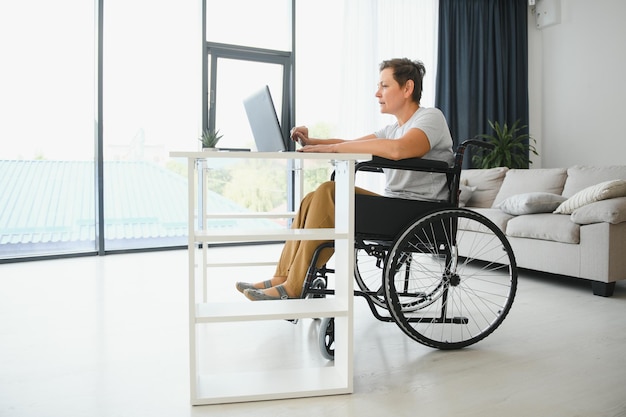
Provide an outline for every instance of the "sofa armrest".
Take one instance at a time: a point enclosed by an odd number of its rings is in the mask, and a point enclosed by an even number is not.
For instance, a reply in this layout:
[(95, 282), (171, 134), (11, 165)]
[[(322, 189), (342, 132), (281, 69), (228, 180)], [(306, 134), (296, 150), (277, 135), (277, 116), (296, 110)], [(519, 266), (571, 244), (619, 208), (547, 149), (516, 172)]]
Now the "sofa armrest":
[(583, 225), (588, 224), (605, 222), (615, 224), (626, 221), (626, 197), (619, 197), (617, 198), (607, 199), (588, 204), (575, 210), (571, 215), (571, 220), (575, 223)]

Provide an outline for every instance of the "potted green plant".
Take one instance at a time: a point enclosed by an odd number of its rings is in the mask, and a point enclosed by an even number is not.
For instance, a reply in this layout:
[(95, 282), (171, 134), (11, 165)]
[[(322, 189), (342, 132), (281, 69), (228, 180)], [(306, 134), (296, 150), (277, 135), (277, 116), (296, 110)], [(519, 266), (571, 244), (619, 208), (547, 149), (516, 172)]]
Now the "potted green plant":
[(528, 134), (522, 132), (527, 127), (526, 125), (520, 126), (520, 120), (518, 119), (510, 126), (505, 122), (502, 126), (497, 122), (488, 121), (489, 125), (494, 132), (491, 134), (480, 134), (475, 137), (484, 139), (494, 147), (490, 150), (482, 150), (472, 156), (473, 168), (484, 168), (505, 167), (519, 169), (528, 168), (531, 163), (529, 155), (532, 153), (538, 155), (535, 145), (536, 140)]
[(202, 134), (199, 140), (201, 141), (203, 150), (211, 149), (215, 149), (216, 145), (223, 135), (219, 135), (219, 130), (214, 130), (204, 129)]

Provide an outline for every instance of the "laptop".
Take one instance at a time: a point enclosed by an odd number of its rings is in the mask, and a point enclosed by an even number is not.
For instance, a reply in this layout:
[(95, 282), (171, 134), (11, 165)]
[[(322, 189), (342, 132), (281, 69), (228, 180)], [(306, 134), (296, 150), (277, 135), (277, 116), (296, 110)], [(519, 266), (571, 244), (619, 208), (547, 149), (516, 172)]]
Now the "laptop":
[(274, 152), (287, 151), (286, 141), (283, 135), (270, 92), (269, 88), (267, 85), (244, 100), (244, 106), (257, 148), (258, 152)]

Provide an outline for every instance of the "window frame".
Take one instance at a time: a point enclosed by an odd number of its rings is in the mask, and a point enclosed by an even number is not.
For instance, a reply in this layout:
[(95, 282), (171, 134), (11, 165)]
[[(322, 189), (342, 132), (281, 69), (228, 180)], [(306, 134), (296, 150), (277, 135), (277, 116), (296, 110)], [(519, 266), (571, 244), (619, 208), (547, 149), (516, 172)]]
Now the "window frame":
[[(203, 77), (202, 86), (202, 129), (215, 130), (215, 126), (217, 103), (216, 99), (217, 93), (217, 76), (218, 62), (220, 58), (253, 62), (276, 64), (283, 67), (282, 95), (281, 100), (282, 110), (279, 116), (283, 138), (287, 137), (291, 124), (295, 117), (295, 103), (293, 87), (294, 63), (293, 52), (264, 49), (217, 43), (206, 41), (203, 55), (202, 70)], [(286, 148), (291, 150), (295, 149), (292, 141), (287, 141)]]

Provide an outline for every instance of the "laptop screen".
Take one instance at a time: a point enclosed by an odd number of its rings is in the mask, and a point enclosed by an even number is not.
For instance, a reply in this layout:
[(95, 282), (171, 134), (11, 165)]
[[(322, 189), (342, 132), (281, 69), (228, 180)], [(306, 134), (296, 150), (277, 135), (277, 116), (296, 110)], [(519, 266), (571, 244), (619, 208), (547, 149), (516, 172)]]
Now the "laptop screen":
[(244, 105), (258, 151), (263, 152), (270, 152), (285, 151), (286, 147), (277, 115), (270, 92), (269, 87), (266, 86), (261, 89), (244, 100)]

